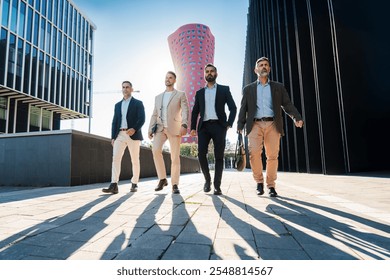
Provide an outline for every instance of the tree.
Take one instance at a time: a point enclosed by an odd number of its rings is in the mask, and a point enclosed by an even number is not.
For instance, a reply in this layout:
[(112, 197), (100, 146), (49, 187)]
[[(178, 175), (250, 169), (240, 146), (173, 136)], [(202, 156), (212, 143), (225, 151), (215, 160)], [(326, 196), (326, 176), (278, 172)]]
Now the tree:
[(180, 145), (180, 155), (184, 156), (193, 157), (197, 157), (198, 155), (198, 145), (195, 143), (184, 143)]

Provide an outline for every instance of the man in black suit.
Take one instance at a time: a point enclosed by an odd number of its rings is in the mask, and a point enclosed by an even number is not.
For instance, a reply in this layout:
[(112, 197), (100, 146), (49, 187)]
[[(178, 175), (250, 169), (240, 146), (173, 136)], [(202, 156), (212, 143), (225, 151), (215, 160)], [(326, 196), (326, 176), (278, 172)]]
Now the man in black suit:
[(118, 193), (118, 185), (121, 169), (121, 162), (126, 146), (129, 150), (132, 164), (131, 192), (137, 191), (140, 172), (140, 161), (139, 157), (141, 140), (143, 140), (141, 129), (145, 121), (145, 112), (143, 104), (140, 100), (135, 99), (132, 95), (133, 90), (131, 82), (125, 80), (122, 84), (123, 99), (115, 105), (114, 117), (112, 122), (111, 143), (113, 147), (112, 174), (111, 183), (108, 188), (102, 189), (103, 192), (115, 194)]
[[(215, 161), (214, 190), (214, 195), (222, 195), (221, 184), (223, 168), (225, 144), (227, 130), (232, 127), (236, 114), (237, 109), (228, 86), (220, 85), (216, 83), (217, 73), (217, 68), (211, 64), (207, 64), (204, 69), (204, 74), (207, 85), (196, 92), (195, 103), (192, 110), (191, 123), (191, 136), (196, 136), (196, 127), (197, 125), (198, 139), (198, 157), (202, 172), (205, 178), (204, 191), (208, 193), (211, 189), (211, 179), (207, 157), (208, 147), (211, 139), (213, 140)], [(230, 111), (228, 121), (225, 111), (226, 103)], [(198, 115), (200, 117), (198, 123)]]
[[(254, 70), (258, 77), (256, 81), (244, 87), (238, 119), (237, 126), (238, 133), (242, 133), (245, 125), (248, 138), (248, 142), (251, 168), (253, 173), (253, 177), (257, 184), (257, 195), (264, 195), (264, 183), (266, 183), (270, 197), (276, 197), (277, 195), (275, 182), (277, 178), (278, 159), (280, 144), (280, 137), (284, 135), (282, 110), (293, 119), (295, 126), (301, 128), (303, 125), (302, 117), (290, 99), (286, 89), (283, 84), (270, 80), (269, 76), (271, 69), (270, 63), (268, 57), (261, 57), (256, 62)], [(266, 176), (265, 181), (263, 174), (262, 153), (263, 147), (265, 148), (266, 162)]]

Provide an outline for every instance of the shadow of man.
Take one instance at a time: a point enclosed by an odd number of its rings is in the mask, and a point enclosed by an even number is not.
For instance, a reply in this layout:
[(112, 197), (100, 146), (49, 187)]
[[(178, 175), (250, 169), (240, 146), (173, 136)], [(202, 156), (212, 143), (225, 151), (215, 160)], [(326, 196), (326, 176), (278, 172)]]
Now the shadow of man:
[[(0, 259), (9, 259), (13, 260), (20, 259), (67, 259), (74, 253), (89, 242), (93, 242), (93, 237), (108, 226), (103, 221), (110, 216), (115, 210), (119, 206), (131, 196), (125, 195), (99, 210), (99, 217), (95, 216), (97, 212), (86, 215), (91, 209), (106, 200), (109, 196), (102, 196), (64, 215), (51, 218), (17, 233), (6, 239), (0, 242), (1, 247), (0, 252)], [(103, 211), (108, 208), (110, 211)]]
[[(210, 254), (210, 247), (202, 244), (211, 242), (208, 239), (195, 231), (196, 239), (200, 242), (199, 246), (189, 245), (183, 237), (184, 229), (191, 226), (191, 216), (188, 211), (185, 201), (182, 196), (176, 194), (171, 196), (171, 201), (165, 201), (167, 198), (166, 194), (159, 194), (149, 204), (141, 215), (137, 219), (134, 229), (141, 227), (145, 229), (141, 234), (137, 233), (131, 236), (127, 247), (116, 256), (115, 260), (148, 260), (171, 259), (208, 259)], [(167, 204), (171, 203), (170, 209), (165, 209), (162, 207), (163, 203)], [(195, 211), (193, 208), (191, 212)]]
[(308, 253), (314, 259), (357, 259), (361, 258), (386, 259), (390, 259), (390, 233), (390, 226), (346, 212), (336, 209), (311, 203), (306, 201), (283, 197), (278, 201), (280, 205), (268, 205), (269, 209), (282, 217), (286, 226), (297, 241), (301, 243)]

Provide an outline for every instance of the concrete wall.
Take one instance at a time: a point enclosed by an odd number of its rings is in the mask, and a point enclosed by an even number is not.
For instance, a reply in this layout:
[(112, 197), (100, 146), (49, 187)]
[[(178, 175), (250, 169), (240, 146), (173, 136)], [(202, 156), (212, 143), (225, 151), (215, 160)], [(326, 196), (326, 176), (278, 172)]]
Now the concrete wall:
[[(110, 139), (73, 130), (62, 130), (58, 131), (29, 133), (5, 134), (0, 135), (0, 186), (72, 186), (76, 185), (109, 182), (111, 177), (112, 148)], [(141, 165), (141, 178), (156, 176), (151, 148), (141, 147), (140, 159)], [(196, 158), (181, 157), (181, 173), (200, 172), (199, 162)], [(132, 175), (131, 168), (131, 159), (127, 149), (122, 160), (122, 170), (120, 180), (130, 180)], [(171, 162), (169, 153), (163, 153), (168, 174), (170, 174), (170, 166)]]

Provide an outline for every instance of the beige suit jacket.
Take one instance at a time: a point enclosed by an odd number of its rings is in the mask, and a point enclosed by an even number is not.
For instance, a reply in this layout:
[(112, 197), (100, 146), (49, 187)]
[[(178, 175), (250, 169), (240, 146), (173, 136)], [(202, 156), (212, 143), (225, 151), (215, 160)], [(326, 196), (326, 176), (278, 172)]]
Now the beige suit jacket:
[[(170, 134), (179, 136), (180, 134), (181, 125), (184, 124), (188, 126), (188, 120), (189, 110), (188, 101), (185, 93), (181, 91), (175, 89), (171, 96), (168, 104), (167, 113), (167, 122), (168, 126), (167, 129)], [(151, 135), (153, 127), (157, 124), (156, 132), (160, 132), (164, 129), (161, 115), (162, 110), (161, 110), (163, 99), (163, 93), (160, 94), (155, 97), (155, 104), (152, 116), (149, 125), (148, 134)]]

